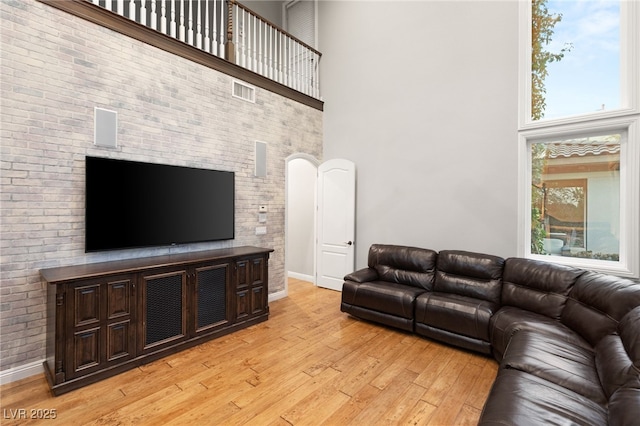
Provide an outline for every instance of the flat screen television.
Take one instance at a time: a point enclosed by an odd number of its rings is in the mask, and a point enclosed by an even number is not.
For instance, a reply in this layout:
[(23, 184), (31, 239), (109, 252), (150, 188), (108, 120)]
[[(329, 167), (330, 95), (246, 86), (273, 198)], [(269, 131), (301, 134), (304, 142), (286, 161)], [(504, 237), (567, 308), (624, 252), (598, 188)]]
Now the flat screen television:
[(191, 243), (233, 239), (235, 228), (235, 174), (231, 172), (86, 156), (86, 207), (85, 212), (86, 228), (85, 251), (90, 252), (156, 246), (164, 246)]

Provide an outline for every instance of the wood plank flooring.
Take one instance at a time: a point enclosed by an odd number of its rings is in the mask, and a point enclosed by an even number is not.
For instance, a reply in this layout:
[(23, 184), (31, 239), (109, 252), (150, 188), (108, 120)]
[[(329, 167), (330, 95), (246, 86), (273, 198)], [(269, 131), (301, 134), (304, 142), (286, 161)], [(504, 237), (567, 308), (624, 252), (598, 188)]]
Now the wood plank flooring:
[[(289, 297), (270, 303), (271, 315), (268, 321), (148, 364), (94, 384), (57, 397), (50, 394), (43, 374), (5, 385), (0, 388), (1, 423), (5, 425), (24, 424), (107, 425), (366, 425), (402, 424), (451, 425), (476, 424), (497, 370), (497, 364), (490, 358), (350, 317), (339, 310), (340, 293), (316, 287), (303, 281), (289, 280)], [(55, 410), (56, 420), (12, 419), (23, 408), (27, 417), (41, 412), (31, 410)]]

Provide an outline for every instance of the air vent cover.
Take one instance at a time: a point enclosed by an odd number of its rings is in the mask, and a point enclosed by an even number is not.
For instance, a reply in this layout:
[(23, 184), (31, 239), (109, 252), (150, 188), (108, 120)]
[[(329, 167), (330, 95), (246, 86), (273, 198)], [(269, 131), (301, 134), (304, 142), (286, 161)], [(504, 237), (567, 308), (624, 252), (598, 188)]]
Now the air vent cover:
[(255, 89), (254, 87), (242, 82), (234, 80), (232, 90), (232, 96), (250, 102), (255, 103)]

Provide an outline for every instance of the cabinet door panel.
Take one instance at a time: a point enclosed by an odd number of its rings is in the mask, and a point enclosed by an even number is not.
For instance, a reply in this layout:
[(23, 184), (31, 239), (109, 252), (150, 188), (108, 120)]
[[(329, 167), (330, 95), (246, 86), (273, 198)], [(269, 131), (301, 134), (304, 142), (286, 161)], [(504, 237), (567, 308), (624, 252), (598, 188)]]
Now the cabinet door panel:
[[(65, 323), (66, 344), (58, 353), (62, 360), (56, 365), (56, 373), (69, 379), (82, 376), (104, 368), (110, 364), (111, 360), (116, 359), (120, 362), (123, 358), (135, 356), (135, 335), (128, 325), (132, 321), (133, 313), (131, 304), (134, 275), (116, 275), (82, 281), (68, 287), (65, 294), (56, 298), (58, 305), (62, 308), (67, 304), (65, 318), (61, 323)], [(127, 324), (126, 329), (115, 325), (116, 323)]]
[(263, 312), (265, 308), (266, 302), (265, 304), (266, 297), (265, 292), (263, 286), (259, 286), (252, 288), (251, 295), (252, 298), (251, 303), (251, 314), (259, 314)]
[(124, 281), (109, 282), (107, 286), (107, 318), (112, 319), (128, 315), (131, 313), (130, 295), (131, 295), (131, 280), (122, 280)]
[(101, 350), (100, 339), (101, 337), (100, 328), (92, 328), (94, 329), (85, 330), (74, 334), (74, 354), (73, 358), (74, 362), (74, 372), (78, 372), (93, 367), (97, 367), (100, 363), (100, 354)]
[(196, 297), (196, 332), (228, 321), (227, 304), (227, 294), (228, 264), (224, 264), (206, 267), (197, 268), (195, 273)]
[(263, 257), (252, 259), (251, 264), (251, 285), (258, 285), (263, 284), (265, 280), (264, 273), (266, 269), (264, 266), (264, 258)]
[(246, 288), (250, 283), (250, 264), (247, 260), (236, 261), (236, 288), (239, 289)]
[(125, 321), (111, 324), (107, 327), (107, 361), (111, 361), (129, 356), (132, 352), (132, 348), (130, 336), (133, 335), (130, 325), (130, 321)]
[(236, 287), (236, 320), (250, 319), (251, 317), (263, 314), (268, 310), (267, 305), (267, 267), (266, 263), (267, 257), (261, 256), (244, 259), (240, 259), (236, 261), (236, 277), (235, 281)]
[(93, 284), (74, 288), (74, 308), (75, 317), (74, 324), (76, 327), (89, 325), (98, 323), (100, 320), (100, 284)]
[(185, 338), (186, 334), (186, 320), (187, 316), (186, 297), (186, 270), (142, 277), (141, 303), (142, 307), (142, 342), (144, 351), (152, 350), (158, 346)]
[(236, 315), (237, 319), (241, 319), (248, 316), (250, 312), (250, 300), (248, 296), (248, 290), (243, 290), (236, 293)]

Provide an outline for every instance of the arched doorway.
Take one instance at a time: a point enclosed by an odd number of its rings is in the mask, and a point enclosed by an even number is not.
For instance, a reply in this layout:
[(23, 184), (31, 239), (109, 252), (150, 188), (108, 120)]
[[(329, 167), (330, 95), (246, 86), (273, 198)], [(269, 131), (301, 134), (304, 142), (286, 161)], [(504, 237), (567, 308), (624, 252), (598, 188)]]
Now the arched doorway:
[[(315, 157), (307, 154), (298, 153), (287, 157), (285, 172), (285, 272), (286, 278), (291, 277), (315, 283), (316, 271), (315, 257), (316, 249), (315, 245), (316, 237), (316, 202), (317, 174), (320, 163)], [(285, 279), (285, 293), (288, 293), (288, 280)]]

